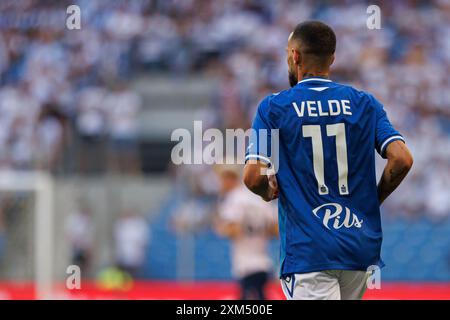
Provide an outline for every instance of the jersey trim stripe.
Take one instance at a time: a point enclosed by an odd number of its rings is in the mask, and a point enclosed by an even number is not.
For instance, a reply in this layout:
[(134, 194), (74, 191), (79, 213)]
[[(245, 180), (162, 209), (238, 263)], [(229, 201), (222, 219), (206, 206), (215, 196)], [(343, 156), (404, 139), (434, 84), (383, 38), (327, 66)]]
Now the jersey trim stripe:
[(259, 155), (254, 154), (250, 154), (245, 157), (245, 162), (246, 162), (251, 159), (256, 159), (266, 163), (270, 165), (271, 165), (271, 160), (269, 158)]
[(403, 140), (401, 141), (405, 142), (404, 138), (402, 136), (398, 135), (394, 136), (393, 136), (385, 140), (382, 144), (380, 150), (381, 154), (384, 154), (384, 151), (387, 146), (389, 142), (391, 142), (395, 140)]
[(298, 82), (299, 83), (301, 83), (309, 81), (318, 81), (329, 82), (333, 82), (329, 79), (319, 78), (307, 78), (305, 79), (304, 79)]

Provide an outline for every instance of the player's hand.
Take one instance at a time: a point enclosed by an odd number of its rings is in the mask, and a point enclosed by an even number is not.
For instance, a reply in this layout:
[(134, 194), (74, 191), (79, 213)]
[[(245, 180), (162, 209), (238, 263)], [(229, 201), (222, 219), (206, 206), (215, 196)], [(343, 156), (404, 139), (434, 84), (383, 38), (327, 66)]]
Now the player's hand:
[(277, 179), (276, 181), (276, 176), (272, 174), (270, 174), (266, 177), (268, 177), (268, 188), (267, 193), (263, 196), (261, 197), (267, 202), (278, 198), (279, 191), (278, 186)]

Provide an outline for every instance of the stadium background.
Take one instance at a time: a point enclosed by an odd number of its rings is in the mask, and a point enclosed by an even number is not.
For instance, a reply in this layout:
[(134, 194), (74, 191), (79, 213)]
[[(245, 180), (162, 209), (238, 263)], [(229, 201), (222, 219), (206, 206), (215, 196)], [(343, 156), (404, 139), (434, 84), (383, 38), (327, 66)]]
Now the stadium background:
[[(248, 128), (258, 102), (266, 95), (288, 87), (284, 48), (289, 32), (298, 21), (314, 18), (328, 22), (337, 32), (338, 44), (332, 78), (372, 92), (383, 103), (393, 123), (405, 136), (415, 158), (412, 173), (382, 208), (385, 238), (382, 253), (387, 266), (382, 271), (382, 290), (369, 290), (365, 298), (450, 298), (450, 36), (450, 0), (422, 1), (257, 1), (247, 0), (213, 1), (199, 0), (63, 1), (3, 0), (0, 5), (0, 169), (14, 173), (39, 170), (50, 173), (53, 188), (53, 222), (48, 231), (55, 235), (51, 258), (52, 276), (59, 298), (191, 298), (232, 299), (237, 297), (237, 288), (230, 275), (229, 242), (211, 231), (211, 217), (217, 198), (218, 182), (209, 165), (173, 166), (170, 159), (172, 129), (193, 128), (193, 120), (203, 120), (203, 128)], [(25, 192), (1, 190), (0, 198), (0, 299), (35, 298), (33, 265), (37, 263), (33, 238), (33, 195)], [(65, 290), (66, 268), (72, 264), (82, 265), (82, 290)], [(366, 26), (368, 4), (379, 4), (382, 11), (382, 30), (369, 30)], [(72, 3), (81, 7), (81, 30), (68, 30), (65, 23), (66, 9)], [(274, 273), (274, 281), (268, 289), (269, 298), (282, 298)], [(274, 240), (269, 247), (276, 262), (278, 243)], [(116, 269), (125, 263), (133, 279)]]

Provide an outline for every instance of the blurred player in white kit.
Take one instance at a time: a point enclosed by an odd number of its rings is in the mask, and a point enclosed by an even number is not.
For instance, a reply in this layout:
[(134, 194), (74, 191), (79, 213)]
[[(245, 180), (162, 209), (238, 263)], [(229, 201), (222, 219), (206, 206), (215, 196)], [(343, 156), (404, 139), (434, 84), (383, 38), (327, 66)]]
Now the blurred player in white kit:
[(232, 240), (232, 273), (238, 279), (241, 289), (241, 300), (254, 299), (265, 300), (264, 287), (270, 277), (273, 266), (267, 247), (268, 241), (278, 235), (278, 229), (275, 209), (271, 204), (261, 201), (259, 197), (248, 190), (241, 182), (241, 167), (237, 165), (217, 165), (216, 170), (221, 182), (221, 200), (218, 206), (218, 218), (215, 225), (217, 231), (220, 235), (228, 237)]

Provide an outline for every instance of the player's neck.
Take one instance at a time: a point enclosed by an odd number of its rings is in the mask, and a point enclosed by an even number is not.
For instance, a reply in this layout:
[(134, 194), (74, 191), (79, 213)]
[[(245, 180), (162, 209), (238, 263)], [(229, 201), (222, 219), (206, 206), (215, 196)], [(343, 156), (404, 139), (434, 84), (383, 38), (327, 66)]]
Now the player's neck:
[(299, 72), (299, 81), (300, 81), (307, 78), (314, 78), (316, 77), (329, 79), (329, 71), (324, 71), (320, 70), (316, 71), (315, 70), (313, 71), (303, 71)]

